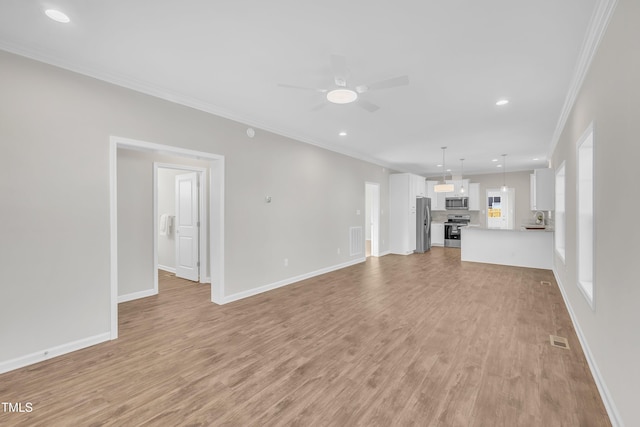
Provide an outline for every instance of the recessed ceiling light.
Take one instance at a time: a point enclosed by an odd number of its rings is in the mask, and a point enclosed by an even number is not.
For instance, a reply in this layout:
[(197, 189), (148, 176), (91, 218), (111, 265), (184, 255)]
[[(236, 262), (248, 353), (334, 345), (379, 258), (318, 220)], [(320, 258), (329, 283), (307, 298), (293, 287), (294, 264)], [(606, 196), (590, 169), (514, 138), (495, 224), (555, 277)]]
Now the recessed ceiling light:
[(447, 172), (451, 172), (451, 169), (446, 169)]
[(499, 159), (496, 158), (492, 159), (492, 162), (497, 162), (498, 160)]
[(70, 19), (67, 15), (60, 11), (53, 9), (48, 9), (44, 12), (49, 18), (57, 22), (62, 23), (69, 23)]
[(502, 164), (498, 164), (497, 167), (500, 168), (502, 167)]
[(355, 91), (348, 89), (335, 89), (329, 92), (328, 92), (326, 96), (328, 101), (338, 104), (345, 104), (353, 102), (357, 99), (358, 95)]
[(441, 167), (444, 165), (441, 164), (437, 164), (437, 167)]
[(505, 99), (501, 99), (496, 102), (497, 107), (498, 106), (503, 106), (509, 103), (509, 100)]
[(538, 158), (534, 158), (533, 161), (537, 161), (540, 159)]
[(345, 131), (341, 131), (340, 133), (339, 131), (339, 136), (346, 136), (347, 134), (347, 132)]

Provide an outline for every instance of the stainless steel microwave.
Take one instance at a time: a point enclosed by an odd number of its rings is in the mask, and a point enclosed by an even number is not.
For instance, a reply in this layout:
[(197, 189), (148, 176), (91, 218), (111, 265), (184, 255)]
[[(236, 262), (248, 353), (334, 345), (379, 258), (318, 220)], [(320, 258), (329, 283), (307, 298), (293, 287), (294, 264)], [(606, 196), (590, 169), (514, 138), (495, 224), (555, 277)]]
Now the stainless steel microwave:
[(445, 208), (448, 210), (468, 210), (469, 208), (468, 201), (468, 197), (445, 197)]

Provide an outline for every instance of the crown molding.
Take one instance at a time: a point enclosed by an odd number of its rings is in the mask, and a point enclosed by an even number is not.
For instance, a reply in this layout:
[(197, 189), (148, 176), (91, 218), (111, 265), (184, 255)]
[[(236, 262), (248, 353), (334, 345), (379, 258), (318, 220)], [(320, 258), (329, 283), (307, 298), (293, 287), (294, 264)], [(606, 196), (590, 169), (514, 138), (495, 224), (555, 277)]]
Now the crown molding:
[(573, 77), (550, 144), (548, 157), (551, 158), (563, 131), (594, 57), (616, 7), (618, 0), (599, 0), (593, 13), (582, 46), (575, 69)]
[(43, 50), (26, 47), (0, 39), (0, 49), (27, 58), (118, 86), (201, 111), (288, 138), (293, 140), (311, 145), (333, 152), (393, 170), (397, 168), (391, 164), (359, 152), (336, 147), (330, 144), (310, 138), (286, 128), (275, 127), (256, 119), (242, 114), (235, 111), (231, 111), (199, 99), (175, 92), (157, 85), (152, 85), (144, 81), (118, 73), (114, 73), (94, 67), (80, 65), (56, 56)]

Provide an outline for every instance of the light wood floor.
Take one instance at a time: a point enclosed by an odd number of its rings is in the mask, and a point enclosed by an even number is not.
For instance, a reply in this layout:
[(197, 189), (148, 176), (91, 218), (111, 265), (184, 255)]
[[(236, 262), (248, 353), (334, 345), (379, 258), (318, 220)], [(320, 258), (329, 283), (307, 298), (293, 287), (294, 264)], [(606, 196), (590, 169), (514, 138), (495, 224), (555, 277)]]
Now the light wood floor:
[[(161, 275), (161, 295), (120, 304), (120, 339), (102, 344), (0, 376), (0, 401), (33, 402), (31, 414), (0, 414), (0, 425), (35, 426), (81, 426), (190, 425), (215, 426), (326, 425), (349, 426), (605, 426), (610, 425), (551, 271), (459, 262), (459, 249), (437, 247), (424, 254), (368, 258), (368, 262), (223, 306), (209, 303), (210, 287)], [(549, 346), (549, 333), (567, 337), (571, 351)], [(551, 281), (552, 286), (540, 285), (540, 280)]]

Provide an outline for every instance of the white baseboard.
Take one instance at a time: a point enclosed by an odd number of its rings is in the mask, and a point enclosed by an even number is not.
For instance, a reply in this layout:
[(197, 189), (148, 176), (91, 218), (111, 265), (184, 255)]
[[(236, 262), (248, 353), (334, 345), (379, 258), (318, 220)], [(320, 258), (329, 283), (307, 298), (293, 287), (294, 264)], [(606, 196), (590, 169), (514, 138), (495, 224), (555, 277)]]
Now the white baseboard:
[(321, 269), (308, 273), (289, 278), (273, 283), (223, 297), (221, 302), (214, 301), (220, 304), (225, 304), (249, 297), (275, 289), (303, 280), (334, 271), (364, 262), (367, 260), (363, 257), (344, 263)]
[(149, 289), (147, 290), (146, 290), (118, 296), (118, 303), (121, 303), (134, 300), (151, 296), (156, 295), (157, 295), (158, 292), (154, 289)]
[(200, 283), (205, 284), (209, 283), (210, 285), (211, 281), (211, 278), (209, 277), (201, 277), (200, 282)]
[(175, 268), (162, 265), (158, 264), (158, 269), (171, 273), (175, 274), (176, 273), (176, 269)]
[(624, 425), (611, 395), (601, 374), (583, 333), (578, 322), (574, 312), (570, 304), (566, 292), (554, 265), (552, 270), (571, 319), (578, 338), (586, 358), (593, 377), (604, 404), (611, 423), (613, 427), (621, 427)]
[(391, 254), (391, 252), (387, 250), (388, 251), (380, 252), (378, 256), (380, 257), (385, 256)]
[(6, 361), (0, 363), (0, 374), (40, 362), (75, 351), (108, 341), (112, 338), (109, 332), (107, 333), (105, 333), (82, 339), (69, 343), (46, 349), (23, 356)]

